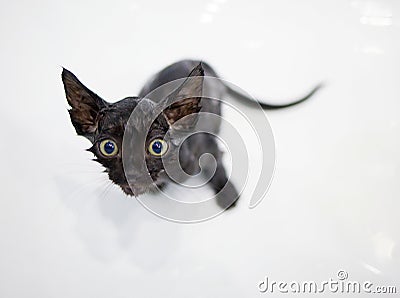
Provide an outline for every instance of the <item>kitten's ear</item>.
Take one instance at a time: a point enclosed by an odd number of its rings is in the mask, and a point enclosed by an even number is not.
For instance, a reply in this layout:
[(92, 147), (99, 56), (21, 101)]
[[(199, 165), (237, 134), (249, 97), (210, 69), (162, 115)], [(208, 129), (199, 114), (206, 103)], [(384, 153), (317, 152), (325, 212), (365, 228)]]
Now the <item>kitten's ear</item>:
[(108, 106), (108, 103), (106, 102), (80, 82), (74, 74), (64, 68), (62, 72), (62, 79), (68, 103), (71, 107), (69, 111), (72, 123), (75, 128), (78, 135), (84, 136), (93, 142), (93, 133), (96, 131), (98, 123), (100, 110)]
[[(202, 94), (203, 86), (204, 74), (204, 70), (201, 63), (194, 68), (186, 79), (180, 87), (167, 97), (174, 99), (173, 104), (166, 108), (163, 112), (169, 124), (171, 125), (185, 116), (199, 112), (201, 108), (201, 104), (200, 103)], [(192, 117), (186, 121), (181, 121), (178, 126), (175, 124), (175, 128), (187, 129), (191, 127), (196, 123), (196, 117)], [(177, 99), (179, 101), (175, 101)]]

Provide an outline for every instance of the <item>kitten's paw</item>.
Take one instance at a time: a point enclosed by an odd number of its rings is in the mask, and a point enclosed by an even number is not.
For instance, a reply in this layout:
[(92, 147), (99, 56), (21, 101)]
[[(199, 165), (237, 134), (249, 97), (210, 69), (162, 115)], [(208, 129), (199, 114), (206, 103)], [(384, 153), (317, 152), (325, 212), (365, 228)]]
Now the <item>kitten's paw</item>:
[(235, 206), (240, 196), (238, 194), (235, 188), (232, 183), (228, 182), (227, 183), (223, 189), (218, 193), (216, 195), (217, 204), (223, 209), (229, 209)]

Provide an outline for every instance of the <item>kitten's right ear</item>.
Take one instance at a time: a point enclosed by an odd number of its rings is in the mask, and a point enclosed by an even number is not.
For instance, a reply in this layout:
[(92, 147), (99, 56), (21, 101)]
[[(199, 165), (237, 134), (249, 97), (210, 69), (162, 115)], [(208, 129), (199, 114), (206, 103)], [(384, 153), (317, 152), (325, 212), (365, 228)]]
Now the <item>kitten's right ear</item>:
[[(171, 125), (175, 124), (174, 129), (190, 129), (197, 123), (198, 114), (201, 109), (201, 101), (203, 89), (204, 71), (202, 64), (200, 62), (190, 73), (181, 85), (173, 92), (168, 97), (168, 99), (172, 98), (175, 102), (163, 110), (163, 113), (169, 124)], [(174, 123), (189, 115), (195, 116), (182, 121), (178, 124)]]
[(99, 117), (99, 113), (102, 109), (107, 107), (109, 104), (81, 83), (73, 73), (64, 68), (63, 67), (62, 75), (62, 79), (68, 103), (71, 107), (69, 111), (72, 123), (78, 135), (84, 136), (93, 142), (93, 137), (98, 125)]

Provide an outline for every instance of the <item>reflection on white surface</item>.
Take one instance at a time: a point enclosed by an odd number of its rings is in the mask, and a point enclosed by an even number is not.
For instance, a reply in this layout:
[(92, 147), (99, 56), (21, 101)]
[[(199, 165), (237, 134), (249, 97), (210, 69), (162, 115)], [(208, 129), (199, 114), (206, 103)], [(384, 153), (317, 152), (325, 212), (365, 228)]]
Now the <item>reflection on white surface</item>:
[(203, 13), (205, 14), (202, 14), (201, 18), (201, 22), (204, 23), (211, 23), (213, 19), (213, 15), (208, 13)]
[[(0, 297), (116, 297), (260, 297), (257, 283), (267, 275), (276, 280), (309, 280), (330, 278), (340, 269), (347, 270), (352, 280), (368, 280), (383, 285), (399, 284), (400, 269), (399, 230), (400, 126), (399, 121), (400, 99), (400, 28), (399, 23), (400, 1), (253, 1), (251, 5), (242, 1), (223, 1), (191, 2), (176, 0), (154, 2), (122, 0), (114, 3), (70, 1), (66, 2), (43, 1), (39, 4), (14, 0), (3, 4), (0, 14), (0, 74), (2, 105), (0, 112), (2, 143), (0, 147), (2, 193), (0, 201)], [(188, 57), (200, 58), (214, 66), (221, 75), (254, 95), (278, 101), (304, 93), (317, 82), (324, 79), (328, 85), (316, 97), (298, 107), (267, 113), (274, 131), (277, 154), (276, 174), (267, 197), (253, 211), (247, 208), (249, 198), (244, 195), (235, 209), (211, 221), (195, 225), (181, 225), (161, 220), (148, 212), (134, 199), (128, 198), (109, 182), (86, 149), (90, 143), (76, 136), (70, 122), (60, 76), (62, 65), (72, 70), (91, 88), (106, 99), (112, 101), (137, 93), (149, 76), (171, 62)], [(181, 195), (196, 196), (183, 189)]]
[(375, 55), (379, 55), (384, 54), (384, 53), (383, 49), (378, 46), (365, 46), (360, 49), (358, 48), (355, 49), (356, 52), (360, 52), (366, 54)]
[(365, 25), (382, 26), (390, 26), (392, 23), (392, 16), (390, 15), (388, 16), (362, 16), (360, 19), (360, 23)]
[(211, 2), (206, 5), (206, 10), (211, 13), (216, 13), (219, 9), (219, 7), (217, 3), (213, 3)]
[(390, 1), (352, 1), (352, 6), (358, 8), (362, 15), (360, 18), (360, 23), (364, 25), (379, 26), (388, 26), (392, 25), (392, 12), (389, 6)]
[(375, 274), (382, 274), (382, 272), (378, 269), (374, 267), (373, 266), (366, 263), (363, 264), (365, 268)]
[(226, 1), (227, 0), (215, 0), (207, 3), (205, 7), (205, 12), (201, 14), (201, 16), (200, 21), (203, 23), (211, 23), (216, 16), (217, 18), (217, 14), (221, 7)]
[(381, 232), (373, 236), (372, 240), (374, 245), (376, 254), (378, 258), (385, 261), (389, 261), (393, 259), (393, 250), (395, 246), (395, 242), (390, 238), (383, 233)]

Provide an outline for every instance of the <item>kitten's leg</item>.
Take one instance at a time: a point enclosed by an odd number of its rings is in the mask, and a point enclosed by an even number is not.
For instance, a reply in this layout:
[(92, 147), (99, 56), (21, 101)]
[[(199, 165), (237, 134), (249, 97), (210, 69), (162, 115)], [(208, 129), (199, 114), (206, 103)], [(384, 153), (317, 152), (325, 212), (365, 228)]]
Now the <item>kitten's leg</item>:
[[(218, 147), (214, 137), (210, 137), (207, 143), (208, 150), (207, 151), (213, 155), (217, 162), (217, 166), (214, 174), (210, 181), (208, 182), (215, 192), (216, 196), (217, 203), (221, 208), (226, 209), (233, 206), (236, 202), (239, 197), (236, 189), (233, 185), (229, 180), (226, 173), (224, 166), (222, 162), (222, 153)], [(206, 167), (205, 168), (205, 174), (209, 177), (211, 169)]]
[(228, 179), (225, 169), (222, 163), (219, 161), (217, 164), (217, 168), (215, 173), (209, 182), (216, 193), (216, 197), (217, 203), (221, 208), (226, 209), (234, 206), (236, 202), (239, 197), (237, 191), (233, 185)]

